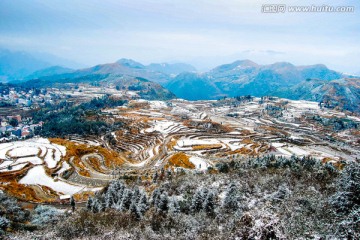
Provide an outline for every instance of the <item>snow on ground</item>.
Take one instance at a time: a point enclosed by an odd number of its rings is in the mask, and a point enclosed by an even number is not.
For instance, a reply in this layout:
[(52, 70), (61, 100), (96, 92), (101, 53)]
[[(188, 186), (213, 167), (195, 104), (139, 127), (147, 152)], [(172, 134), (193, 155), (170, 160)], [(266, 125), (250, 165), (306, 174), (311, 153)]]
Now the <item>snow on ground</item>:
[(171, 112), (172, 114), (177, 115), (185, 115), (192, 114), (190, 113), (192, 112), (187, 109), (177, 106), (175, 107), (171, 110)]
[(66, 171), (67, 170), (71, 169), (71, 166), (65, 161), (63, 161), (62, 164), (61, 168), (55, 173), (60, 174)]
[(207, 162), (203, 159), (199, 157), (192, 156), (189, 158), (190, 162), (191, 162), (195, 165), (196, 169), (202, 170), (206, 170), (208, 166)]
[(31, 146), (25, 147), (20, 146), (18, 147), (13, 149), (8, 152), (8, 155), (11, 157), (15, 157), (30, 156), (37, 155), (39, 152), (39, 148), (35, 146)]
[(282, 147), (277, 147), (277, 150), (285, 156), (291, 156), (292, 154), (292, 153)]
[(43, 158), (44, 156), (45, 158), (45, 156), (47, 152), (47, 148), (44, 146), (39, 146), (39, 147), (41, 151), (41, 154), (38, 156)]
[(56, 144), (52, 144), (55, 148), (59, 150), (61, 154), (61, 156), (65, 156), (66, 154), (66, 147), (61, 145)]
[(274, 142), (270, 144), (276, 148), (281, 147), (285, 145), (284, 143)]
[(55, 150), (53, 149), (48, 149), (47, 153), (44, 159), (44, 160), (49, 168), (52, 168), (56, 167), (57, 161), (55, 160), (53, 155)]
[(292, 152), (294, 154), (298, 156), (305, 156), (309, 155), (309, 152), (306, 151), (298, 147), (294, 146), (292, 147), (288, 147), (288, 150)]
[(113, 139), (117, 140), (117, 137), (115, 132), (111, 132), (111, 135), (115, 138)]
[(161, 109), (166, 108), (168, 107), (166, 103), (163, 101), (149, 101), (150, 107), (153, 109)]
[(0, 169), (5, 168), (13, 163), (13, 161), (3, 161), (0, 165)]
[(241, 140), (231, 139), (222, 139), (221, 141), (225, 143), (229, 146), (232, 151), (239, 149), (245, 146), (245, 144), (241, 144), (240, 141)]
[(34, 138), (27, 141), (32, 141), (38, 143), (46, 144), (50, 144), (50, 141), (48, 139), (44, 138)]
[(157, 131), (161, 133), (166, 134), (172, 132), (173, 128), (181, 126), (181, 124), (173, 122), (174, 121), (162, 120), (157, 120), (153, 122), (154, 126), (150, 128), (145, 129), (145, 132), (152, 132)]
[(28, 172), (19, 182), (21, 184), (37, 185), (41, 185), (46, 186), (60, 193), (72, 195), (82, 190), (85, 187), (72, 185), (64, 182), (59, 181), (55, 182), (52, 178), (47, 175), (43, 166), (36, 166), (31, 169)]
[(20, 164), (14, 165), (10, 168), (12, 169), (4, 168), (3, 167), (0, 171), (1, 172), (7, 172), (20, 170), (26, 166), (28, 164), (26, 163), (22, 163)]
[(138, 96), (138, 94), (136, 92), (132, 91), (127, 91), (124, 93), (130, 96)]
[[(16, 164), (20, 162), (30, 162), (34, 164), (41, 164), (43, 163), (40, 158), (43, 158), (49, 168), (54, 168), (59, 160), (66, 155), (66, 148), (67, 147), (55, 144), (51, 144), (49, 140), (44, 138), (34, 138), (24, 141), (18, 141), (10, 143), (6, 143), (0, 144), (0, 159), (5, 159), (8, 157), (12, 157), (16, 158), (26, 156), (33, 156), (30, 158), (21, 158), (13, 163)], [(40, 157), (36, 157), (41, 151)]]
[(14, 144), (12, 143), (4, 143), (0, 144), (0, 159), (6, 159), (7, 157), (6, 158), (6, 153), (13, 148)]
[(26, 157), (17, 159), (15, 163), (17, 164), (20, 163), (25, 163), (29, 162), (35, 165), (42, 164), (43, 162), (40, 158), (36, 156), (31, 156), (33, 157)]
[(297, 108), (304, 110), (309, 110), (307, 109), (315, 110), (319, 110), (320, 108), (317, 102), (306, 101), (302, 100), (297, 101), (293, 100), (290, 100), (288, 104)]
[(148, 159), (138, 163), (130, 163), (132, 164), (129, 163), (131, 166), (140, 167), (146, 166), (144, 165), (149, 162), (150, 158), (148, 158)]
[(215, 144), (219, 144), (220, 142), (219, 140), (215, 139), (181, 139), (177, 141), (177, 145), (183, 147), (187, 147), (195, 145), (204, 145)]

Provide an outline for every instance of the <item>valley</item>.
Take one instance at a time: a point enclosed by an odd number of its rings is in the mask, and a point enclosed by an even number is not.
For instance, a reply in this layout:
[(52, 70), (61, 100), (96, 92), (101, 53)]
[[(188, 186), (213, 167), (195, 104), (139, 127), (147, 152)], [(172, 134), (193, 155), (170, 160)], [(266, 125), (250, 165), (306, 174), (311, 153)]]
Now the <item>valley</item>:
[[(360, 156), (359, 130), (360, 118), (350, 113), (322, 107), (318, 103), (301, 100), (291, 100), (274, 97), (264, 97), (260, 98), (250, 97), (226, 98), (215, 101), (190, 101), (179, 99), (165, 101), (133, 99), (135, 93), (125, 91), (119, 94), (129, 102), (121, 106), (101, 108), (97, 115), (103, 121), (109, 124), (121, 122), (121, 127), (113, 127), (98, 135), (89, 134), (85, 135), (70, 134), (62, 138), (56, 137), (48, 138), (40, 137), (0, 144), (0, 189), (21, 200), (29, 202), (59, 204), (61, 198), (71, 195), (79, 202), (86, 201), (88, 197), (103, 189), (111, 181), (115, 179), (134, 180), (147, 189), (151, 187), (164, 170), (174, 172), (191, 172), (200, 173), (217, 171), (219, 164), (234, 161), (244, 162), (254, 158), (269, 155), (288, 157), (303, 157), (303, 161), (310, 157), (340, 169), (347, 163), (357, 161)], [(86, 101), (88, 92), (84, 89), (77, 95), (77, 103)], [(89, 96), (94, 96), (93, 90)]]

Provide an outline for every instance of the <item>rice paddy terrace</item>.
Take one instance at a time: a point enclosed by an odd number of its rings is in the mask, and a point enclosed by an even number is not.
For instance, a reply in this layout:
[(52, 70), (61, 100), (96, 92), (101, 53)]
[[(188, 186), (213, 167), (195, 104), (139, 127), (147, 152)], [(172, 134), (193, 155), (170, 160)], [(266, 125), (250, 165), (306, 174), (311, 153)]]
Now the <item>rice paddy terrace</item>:
[(203, 101), (191, 102), (180, 100), (173, 100), (168, 102), (139, 100), (130, 102), (126, 107), (111, 109), (104, 109), (102, 114), (109, 122), (124, 121), (124, 127), (103, 136), (81, 138), (76, 136), (66, 139), (53, 139), (35, 138), (27, 140), (0, 144), (0, 189), (24, 201), (57, 203), (61, 195), (73, 195), (79, 201), (101, 189), (112, 179), (125, 176), (131, 176), (149, 184), (155, 172), (165, 168), (174, 171), (180, 168), (190, 171), (204, 171), (220, 162), (267, 154), (286, 156), (311, 156), (338, 166), (344, 161), (353, 161), (360, 157), (359, 137), (360, 133), (357, 128), (346, 128), (335, 131), (332, 125), (320, 124), (318, 119), (341, 119), (359, 124), (360, 118), (334, 110), (322, 109), (316, 102), (294, 101), (279, 99), (260, 99), (256, 98), (245, 102), (222, 101)]

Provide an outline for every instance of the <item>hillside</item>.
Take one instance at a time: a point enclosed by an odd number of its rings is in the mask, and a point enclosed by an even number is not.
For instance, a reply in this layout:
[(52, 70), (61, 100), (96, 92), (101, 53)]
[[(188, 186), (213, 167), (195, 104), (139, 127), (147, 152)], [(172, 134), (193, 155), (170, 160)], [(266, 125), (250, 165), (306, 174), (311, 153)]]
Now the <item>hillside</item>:
[(331, 107), (337, 107), (341, 109), (358, 112), (360, 112), (360, 79), (352, 78), (344, 78), (330, 81), (315, 79), (309, 79), (298, 84), (288, 89), (276, 92), (273, 94), (283, 97), (291, 99), (300, 99), (321, 102), (326, 106)]
[[(201, 96), (203, 98), (198, 97), (192, 100), (207, 99), (216, 99), (220, 96), (232, 96), (245, 95), (262, 96), (271, 94), (279, 88), (284, 87), (291, 87), (309, 78), (315, 78), (323, 80), (334, 80), (342, 77), (342, 74), (329, 69), (324, 65), (296, 66), (290, 63), (284, 62), (280, 62), (268, 65), (260, 65), (249, 60), (241, 60), (228, 64), (221, 65), (211, 70), (200, 75), (193, 75), (192, 79), (186, 74), (180, 75), (166, 84), (169, 89), (177, 94), (180, 98), (190, 99), (186, 97), (194, 95), (195, 89), (202, 88), (204, 92)], [(200, 86), (196, 86), (196, 82), (201, 78)], [(216, 90), (206, 91), (206, 89), (213, 89), (215, 85)], [(179, 86), (180, 82), (185, 82)]]
[(221, 97), (221, 91), (213, 82), (209, 82), (207, 78), (199, 74), (186, 72), (187, 73), (182, 73), (177, 76), (171, 81), (164, 86), (171, 90), (177, 97), (189, 100), (208, 99), (218, 98)]
[[(329, 69), (323, 64), (304, 66), (296, 66), (287, 62), (279, 62), (267, 65), (260, 65), (249, 60), (241, 60), (228, 64), (221, 65), (205, 73), (196, 73), (193, 66), (185, 64), (158, 64), (154, 63), (147, 66), (130, 59), (121, 59), (116, 62), (97, 65), (93, 67), (76, 70), (58, 67), (52, 67), (35, 72), (27, 78), (34, 78), (23, 85), (30, 87), (39, 87), (62, 86), (69, 84), (79, 84), (83, 83), (117, 87), (125, 90), (137, 89), (141, 90), (140, 97), (147, 99), (168, 99), (176, 97), (191, 100), (212, 100), (221, 98), (248, 95), (259, 97), (269, 95), (297, 99), (328, 102), (327, 106), (337, 107), (352, 111), (359, 111), (358, 102), (359, 85), (354, 77), (351, 81), (347, 75)], [(146, 83), (139, 80), (150, 81)], [(160, 84), (168, 89), (163, 88)]]
[(37, 79), (30, 80), (24, 83), (21, 83), (21, 86), (31, 88), (41, 88), (54, 87), (62, 89), (63, 88), (77, 88), (77, 86), (81, 84), (84, 85), (101, 86), (115, 89), (120, 90), (127, 90), (136, 92), (139, 97), (144, 99), (151, 100), (166, 100), (170, 99), (175, 98), (175, 95), (171, 92), (163, 87), (159, 84), (140, 77), (133, 77), (125, 75), (117, 74), (109, 74), (101, 73), (101, 71), (93, 71), (96, 73), (86, 72), (79, 73), (79, 71), (75, 71), (74, 73), (69, 73), (63, 74), (44, 77)]
[(153, 63), (149, 65), (148, 64), (147, 69), (157, 72), (159, 72), (171, 75), (177, 75), (183, 72), (196, 72), (196, 68), (191, 65), (183, 63), (176, 63), (172, 64), (166, 63)]
[(49, 76), (62, 74), (69, 73), (73, 72), (74, 70), (72, 69), (59, 66), (53, 66), (51, 67), (50, 67), (38, 70), (25, 77), (26, 80), (36, 79)]
[(0, 49), (0, 81), (5, 82), (22, 79), (35, 71), (51, 66), (51, 64), (45, 61), (36, 58), (29, 54), (25, 52), (14, 52), (4, 49)]

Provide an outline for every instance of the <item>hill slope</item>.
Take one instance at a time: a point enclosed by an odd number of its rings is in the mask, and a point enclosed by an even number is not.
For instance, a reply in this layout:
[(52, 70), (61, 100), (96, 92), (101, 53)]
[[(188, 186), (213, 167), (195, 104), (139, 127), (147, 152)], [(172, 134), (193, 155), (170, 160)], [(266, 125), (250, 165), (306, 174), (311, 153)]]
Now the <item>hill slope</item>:
[[(246, 95), (261, 96), (268, 95), (280, 88), (291, 87), (309, 78), (317, 78), (323, 80), (332, 80), (340, 78), (344, 75), (329, 69), (323, 65), (299, 66), (295, 66), (290, 63), (285, 62), (281, 62), (268, 65), (259, 65), (249, 60), (241, 60), (219, 66), (207, 72), (200, 75), (194, 75), (192, 80), (190, 75), (184, 74), (178, 76), (165, 85), (172, 91), (178, 94), (179, 97), (187, 99), (187, 96), (199, 96), (191, 98), (192, 100), (207, 99), (216, 99), (220, 96), (229, 96)], [(196, 95), (195, 90), (197, 93), (199, 88), (203, 89), (201, 95)], [(199, 86), (195, 83), (200, 79)]]
[(25, 52), (13, 52), (8, 50), (0, 49), (0, 81), (5, 82), (24, 79), (22, 78), (38, 70), (52, 66), (48, 62), (40, 60)]
[(352, 78), (344, 78), (330, 81), (315, 79), (307, 80), (300, 83), (288, 89), (284, 89), (280, 91), (272, 93), (275, 95), (291, 99), (300, 99), (321, 102), (325, 105), (329, 107), (337, 107), (341, 109), (358, 112), (360, 112), (360, 79)]

